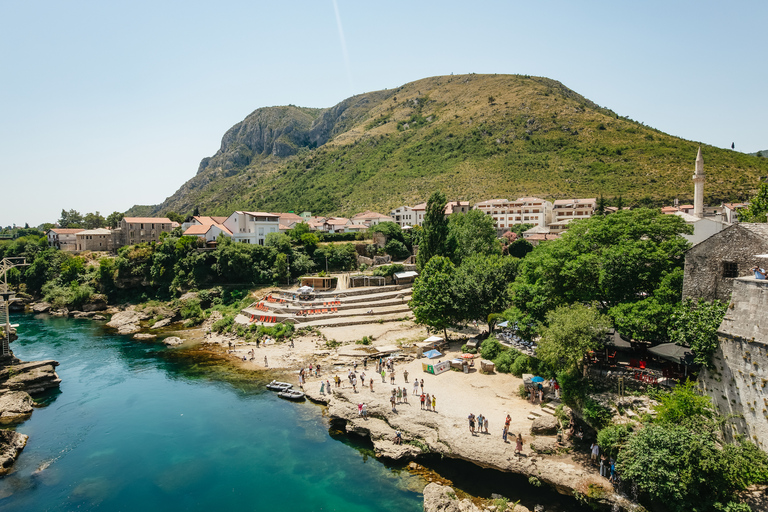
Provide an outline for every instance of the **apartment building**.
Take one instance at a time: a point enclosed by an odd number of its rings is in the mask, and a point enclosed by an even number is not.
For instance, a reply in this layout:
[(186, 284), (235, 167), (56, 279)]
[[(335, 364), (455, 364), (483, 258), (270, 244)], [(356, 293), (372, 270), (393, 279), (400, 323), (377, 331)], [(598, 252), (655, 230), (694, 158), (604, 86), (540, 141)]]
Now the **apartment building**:
[(499, 231), (516, 225), (529, 223), (538, 226), (545, 227), (551, 222), (553, 206), (551, 202), (535, 197), (524, 197), (513, 201), (505, 199), (493, 199), (480, 202), (475, 204), (474, 208), (480, 210), (484, 213), (492, 217), (495, 226)]

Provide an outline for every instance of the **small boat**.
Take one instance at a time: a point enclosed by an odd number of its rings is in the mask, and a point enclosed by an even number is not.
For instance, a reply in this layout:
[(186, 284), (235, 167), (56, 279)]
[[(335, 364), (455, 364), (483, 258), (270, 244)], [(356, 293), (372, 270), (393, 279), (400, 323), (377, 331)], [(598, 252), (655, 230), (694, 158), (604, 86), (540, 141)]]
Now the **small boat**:
[(266, 385), (267, 389), (274, 391), (280, 391), (278, 392), (286, 391), (292, 388), (292, 384), (284, 382), (274, 380)]
[(278, 397), (291, 400), (304, 400), (305, 394), (298, 390), (293, 389), (289, 389), (278, 393)]

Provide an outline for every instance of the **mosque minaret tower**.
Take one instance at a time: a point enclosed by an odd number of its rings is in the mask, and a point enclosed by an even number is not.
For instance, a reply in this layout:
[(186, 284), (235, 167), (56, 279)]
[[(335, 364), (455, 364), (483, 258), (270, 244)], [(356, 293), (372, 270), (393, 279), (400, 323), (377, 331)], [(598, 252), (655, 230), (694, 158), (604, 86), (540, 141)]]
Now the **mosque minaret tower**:
[(694, 193), (694, 208), (693, 215), (700, 219), (704, 217), (703, 200), (705, 175), (703, 168), (703, 163), (704, 165), (701, 149), (699, 146), (695, 164), (695, 171), (693, 178), (695, 188)]

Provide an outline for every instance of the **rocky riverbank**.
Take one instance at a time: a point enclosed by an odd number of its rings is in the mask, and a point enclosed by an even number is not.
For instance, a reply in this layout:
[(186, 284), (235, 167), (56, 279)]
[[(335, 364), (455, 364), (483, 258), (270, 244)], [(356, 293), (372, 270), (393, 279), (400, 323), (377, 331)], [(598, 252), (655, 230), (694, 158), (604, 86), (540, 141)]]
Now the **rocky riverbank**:
[[(31, 416), (35, 403), (31, 395), (40, 393), (48, 389), (58, 387), (61, 381), (55, 371), (58, 362), (52, 360), (28, 362), (20, 361), (12, 355), (0, 358), (0, 425), (10, 425), (22, 422)], [(0, 431), (0, 476), (10, 471), (15, 461), (27, 442), (28, 436), (6, 429)]]
[[(412, 377), (425, 378), (425, 391), (439, 395), (435, 412), (422, 409), (418, 396), (411, 395), (412, 385), (398, 378), (397, 386), (407, 388), (408, 402), (397, 403), (394, 411), (389, 400), (392, 388), (388, 375), (384, 384), (376, 374), (372, 392), (369, 385), (358, 386), (357, 393), (346, 381), (344, 387), (332, 387), (332, 393), (320, 392), (320, 382), (312, 380), (304, 387), (309, 399), (328, 406), (327, 413), (336, 427), (347, 432), (368, 437), (372, 441), (377, 456), (397, 460), (418, 460), (422, 455), (433, 454), (467, 461), (479, 467), (523, 475), (566, 496), (583, 495), (598, 508), (635, 511), (640, 507), (614, 492), (610, 483), (599, 475), (589, 461), (558, 444), (553, 435), (533, 435), (537, 430), (525, 416), (536, 407), (513, 395), (508, 387), (511, 376), (472, 374), (449, 372), (437, 376), (421, 372), (419, 360), (396, 368), (399, 375), (406, 369)], [(470, 433), (466, 416), (471, 412), (482, 413), (493, 420), (488, 433)], [(506, 412), (512, 415), (510, 442), (506, 444), (500, 436)], [(516, 453), (513, 436), (517, 433), (523, 434), (524, 446), (522, 453)], [(367, 416), (360, 416), (358, 406), (362, 403), (366, 404)], [(398, 430), (404, 441), (400, 445), (392, 442)], [(466, 510), (455, 503), (456, 510)]]

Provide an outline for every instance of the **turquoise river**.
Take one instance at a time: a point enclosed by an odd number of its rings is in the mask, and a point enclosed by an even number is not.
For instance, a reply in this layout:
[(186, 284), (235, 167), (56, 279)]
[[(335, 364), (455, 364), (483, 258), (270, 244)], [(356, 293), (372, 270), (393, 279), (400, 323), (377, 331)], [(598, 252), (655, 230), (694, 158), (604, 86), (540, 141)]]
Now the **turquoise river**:
[[(118, 511), (219, 510), (402, 512), (422, 510), (421, 490), (427, 482), (398, 465), (387, 465), (376, 459), (364, 441), (331, 434), (321, 406), (284, 402), (266, 389), (256, 373), (238, 371), (214, 355), (197, 350), (166, 348), (158, 342), (139, 342), (111, 333), (98, 322), (17, 314), (19, 338), (11, 348), (22, 361), (53, 359), (59, 361), (60, 389), (35, 398), (44, 405), (16, 429), (30, 437), (12, 473), (0, 480), (0, 511), (9, 512), (92, 510)], [(455, 481), (480, 482), (479, 487), (465, 490), (480, 495), (492, 492), (491, 486), (517, 487), (508, 475), (501, 475), (462, 464), (450, 464), (438, 471)]]

